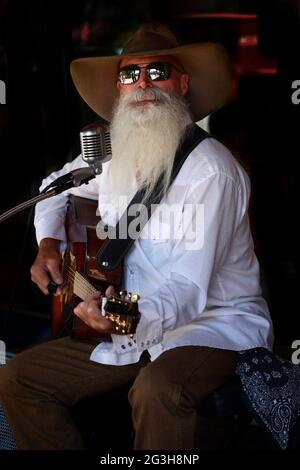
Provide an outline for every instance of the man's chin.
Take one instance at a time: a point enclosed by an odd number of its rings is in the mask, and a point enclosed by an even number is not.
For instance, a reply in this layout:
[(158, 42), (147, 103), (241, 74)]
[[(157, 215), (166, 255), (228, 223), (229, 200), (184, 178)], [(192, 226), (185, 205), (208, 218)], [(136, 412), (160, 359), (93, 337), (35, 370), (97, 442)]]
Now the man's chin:
[(144, 101), (135, 102), (131, 107), (131, 111), (130, 116), (131, 114), (132, 122), (135, 124), (145, 125), (147, 123), (148, 126), (152, 121), (156, 121), (159, 102), (152, 100), (142, 100)]

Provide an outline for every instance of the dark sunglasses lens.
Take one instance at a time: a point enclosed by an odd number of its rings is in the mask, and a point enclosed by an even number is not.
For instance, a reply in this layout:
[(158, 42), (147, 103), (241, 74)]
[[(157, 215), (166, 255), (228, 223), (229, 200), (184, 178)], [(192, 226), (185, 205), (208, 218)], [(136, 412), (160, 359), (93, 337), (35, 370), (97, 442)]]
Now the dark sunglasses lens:
[(152, 81), (160, 81), (167, 80), (170, 76), (170, 67), (168, 64), (158, 63), (156, 64), (149, 64), (147, 67), (147, 71), (148, 75)]
[[(155, 63), (149, 64), (146, 68), (148, 77), (153, 81), (161, 81), (169, 79), (170, 75), (171, 65), (158, 62), (159, 63)], [(138, 80), (140, 76), (140, 72), (141, 68), (137, 65), (133, 65), (131, 66), (125, 67), (119, 71), (119, 79), (121, 83), (126, 85), (134, 83)]]
[(137, 67), (131, 67), (133, 68), (128, 68), (120, 70), (119, 73), (119, 78), (122, 84), (131, 84), (137, 81), (139, 77), (140, 73), (140, 69)]

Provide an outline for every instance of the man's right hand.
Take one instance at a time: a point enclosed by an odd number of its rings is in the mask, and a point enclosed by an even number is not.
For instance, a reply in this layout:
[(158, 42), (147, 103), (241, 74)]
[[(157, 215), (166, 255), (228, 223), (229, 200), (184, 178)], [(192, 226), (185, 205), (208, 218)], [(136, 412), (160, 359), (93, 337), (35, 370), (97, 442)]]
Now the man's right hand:
[[(61, 269), (61, 257), (59, 249), (60, 241), (52, 238), (45, 238), (40, 243), (38, 254), (31, 268), (31, 278), (34, 283), (38, 285), (38, 286), (44, 294), (49, 294), (49, 291), (47, 287), (50, 281), (54, 282), (55, 284), (62, 285), (63, 283), (63, 279)], [(62, 287), (58, 287), (56, 293), (58, 295), (62, 293)]]

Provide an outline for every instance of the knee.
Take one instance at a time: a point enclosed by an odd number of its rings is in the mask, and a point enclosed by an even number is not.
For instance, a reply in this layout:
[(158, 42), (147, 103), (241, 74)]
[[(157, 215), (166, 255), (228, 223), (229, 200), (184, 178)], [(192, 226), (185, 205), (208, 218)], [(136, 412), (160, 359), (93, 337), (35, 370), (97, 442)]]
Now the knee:
[(148, 406), (153, 409), (154, 405), (164, 406), (169, 408), (176, 408), (180, 398), (180, 385), (170, 381), (158, 368), (154, 368), (150, 365), (143, 368), (139, 373), (128, 395), (129, 401), (133, 409), (142, 407), (144, 408)]

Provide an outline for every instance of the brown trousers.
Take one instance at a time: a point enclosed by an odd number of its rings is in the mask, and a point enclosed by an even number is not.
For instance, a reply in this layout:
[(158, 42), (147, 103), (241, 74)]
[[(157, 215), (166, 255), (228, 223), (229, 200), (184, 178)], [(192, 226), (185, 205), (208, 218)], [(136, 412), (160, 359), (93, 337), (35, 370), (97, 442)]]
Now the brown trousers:
[(195, 406), (213, 390), (224, 383), (233, 375), (235, 367), (235, 352), (205, 347), (191, 346), (179, 347), (165, 352), (151, 363), (145, 354), (137, 364), (121, 366), (104, 365), (90, 361), (89, 357), (95, 343), (62, 338), (38, 345), (19, 354), (0, 369), (0, 398), (5, 414), (14, 434), (18, 449), (83, 449), (84, 445), (80, 434), (71, 417), (70, 407), (82, 398), (96, 395), (116, 389), (123, 385), (134, 381), (128, 396), (132, 411), (132, 419), (135, 431), (134, 449), (194, 449), (197, 418)]

